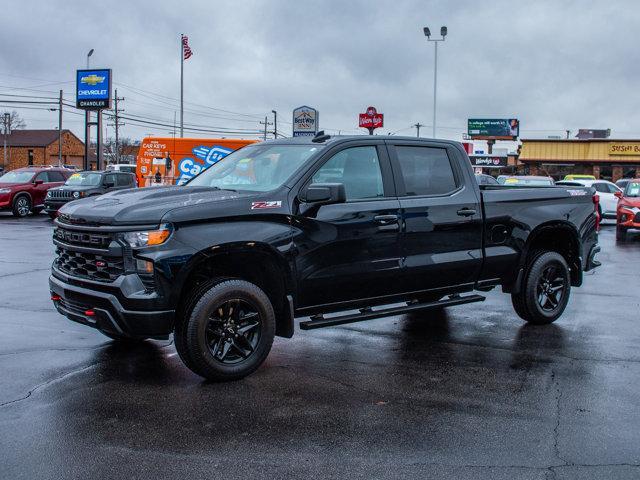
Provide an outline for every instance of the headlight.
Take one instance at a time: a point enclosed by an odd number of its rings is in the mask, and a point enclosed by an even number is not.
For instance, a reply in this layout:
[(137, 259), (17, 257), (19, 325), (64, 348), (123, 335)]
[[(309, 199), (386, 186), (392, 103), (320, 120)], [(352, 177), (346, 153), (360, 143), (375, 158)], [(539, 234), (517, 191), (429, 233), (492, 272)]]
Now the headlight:
[(73, 194), (72, 194), (74, 198), (80, 198), (81, 195), (80, 192), (76, 191), (77, 192), (73, 192)]
[(51, 191), (47, 191), (46, 196), (46, 198), (50, 198), (52, 194), (51, 195)]
[(165, 242), (171, 234), (172, 228), (170, 224), (163, 224), (156, 230), (136, 232), (126, 232), (122, 234), (122, 238), (132, 247), (141, 247), (159, 245)]
[(1, 188), (0, 190), (0, 194), (6, 194), (11, 192), (11, 189), (9, 188)]

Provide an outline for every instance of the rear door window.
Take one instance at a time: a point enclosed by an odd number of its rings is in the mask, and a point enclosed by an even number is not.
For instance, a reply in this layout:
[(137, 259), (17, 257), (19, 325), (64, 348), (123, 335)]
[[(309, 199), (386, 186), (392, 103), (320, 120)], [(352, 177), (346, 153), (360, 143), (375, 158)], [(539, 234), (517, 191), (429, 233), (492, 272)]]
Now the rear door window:
[(35, 180), (40, 180), (44, 182), (42, 183), (48, 183), (50, 182), (49, 177), (49, 172), (41, 172), (36, 176)]
[(108, 174), (104, 176), (103, 185), (108, 186), (106, 185), (110, 184), (114, 186), (117, 185), (116, 180), (116, 175), (114, 174)]
[(118, 174), (117, 177), (117, 185), (115, 186), (122, 187), (128, 187), (132, 186), (131, 175), (127, 174)]
[(55, 171), (49, 171), (48, 174), (49, 182), (63, 182), (66, 180), (65, 179), (61, 172)]
[(405, 196), (441, 195), (453, 192), (458, 187), (451, 162), (446, 149), (434, 147), (412, 146), (406, 146), (398, 145), (395, 149), (405, 188)]

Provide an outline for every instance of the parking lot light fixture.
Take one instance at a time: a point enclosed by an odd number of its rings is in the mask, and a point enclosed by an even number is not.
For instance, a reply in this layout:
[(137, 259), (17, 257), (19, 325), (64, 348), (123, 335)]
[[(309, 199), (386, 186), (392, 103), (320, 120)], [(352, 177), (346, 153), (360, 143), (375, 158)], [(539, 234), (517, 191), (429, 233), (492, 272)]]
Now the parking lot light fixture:
[(444, 41), (447, 34), (447, 26), (442, 26), (440, 30), (441, 38), (431, 38), (431, 33), (429, 27), (424, 27), (423, 30), (424, 34), (429, 42), (434, 42), (434, 74), (433, 107), (433, 138), (436, 138), (436, 106), (437, 84), (437, 54), (438, 50), (437, 47), (439, 42)]

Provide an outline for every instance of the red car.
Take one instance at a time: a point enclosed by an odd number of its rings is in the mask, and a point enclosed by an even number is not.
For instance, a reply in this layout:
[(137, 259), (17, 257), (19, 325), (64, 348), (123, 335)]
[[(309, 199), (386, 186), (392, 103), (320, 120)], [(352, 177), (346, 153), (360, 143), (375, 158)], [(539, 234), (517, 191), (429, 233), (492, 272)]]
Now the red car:
[(38, 214), (44, 207), (44, 200), (48, 189), (63, 185), (67, 179), (73, 172), (65, 168), (49, 167), (26, 167), (9, 171), (0, 177), (0, 210), (11, 210), (14, 216), (25, 217), (31, 212)]
[(619, 197), (617, 208), (617, 219), (616, 238), (619, 240), (624, 240), (628, 229), (640, 229), (640, 179), (636, 179), (629, 182), (622, 193), (615, 195)]

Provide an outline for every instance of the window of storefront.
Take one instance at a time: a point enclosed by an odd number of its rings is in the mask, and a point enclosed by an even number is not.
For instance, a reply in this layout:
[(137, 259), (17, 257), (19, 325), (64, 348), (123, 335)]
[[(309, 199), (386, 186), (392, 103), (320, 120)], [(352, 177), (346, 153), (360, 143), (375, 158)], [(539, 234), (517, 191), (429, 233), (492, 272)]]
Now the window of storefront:
[(611, 165), (601, 165), (600, 168), (600, 176), (599, 174), (600, 179), (611, 181), (612, 179), (613, 173), (613, 169)]
[(622, 168), (622, 178), (637, 178), (640, 174), (640, 166), (638, 165), (623, 165)]

